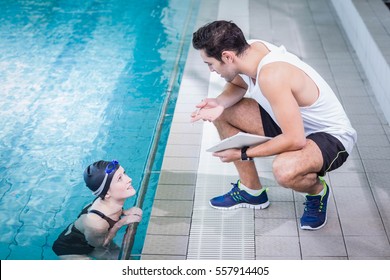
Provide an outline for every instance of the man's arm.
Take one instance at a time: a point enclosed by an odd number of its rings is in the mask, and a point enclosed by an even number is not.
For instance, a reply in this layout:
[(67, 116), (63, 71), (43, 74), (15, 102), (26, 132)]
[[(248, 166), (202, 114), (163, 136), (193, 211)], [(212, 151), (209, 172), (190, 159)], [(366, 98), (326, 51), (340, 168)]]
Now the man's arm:
[(216, 98), (207, 98), (195, 106), (199, 109), (191, 114), (191, 122), (199, 121), (200, 119), (209, 121), (213, 121), (219, 117), (223, 113), (224, 109), (228, 108), (232, 106), (241, 100), (245, 94), (247, 90), (247, 85), (238, 74), (233, 81), (227, 82), (221, 94)]
[(245, 94), (247, 90), (247, 85), (241, 77), (241, 76), (237, 75), (231, 82), (226, 83), (222, 92), (217, 98), (217, 102), (221, 105), (226, 109), (232, 106), (242, 99)]
[(306, 141), (302, 119), (298, 104), (294, 96), (292, 89), (293, 70), (282, 63), (277, 62), (268, 65), (263, 68), (260, 73), (258, 83), (262, 92), (269, 102), (276, 118), (283, 133), (265, 143), (248, 149), (246, 154), (250, 157), (257, 157), (274, 155), (289, 151), (293, 151), (301, 149), (305, 146)]

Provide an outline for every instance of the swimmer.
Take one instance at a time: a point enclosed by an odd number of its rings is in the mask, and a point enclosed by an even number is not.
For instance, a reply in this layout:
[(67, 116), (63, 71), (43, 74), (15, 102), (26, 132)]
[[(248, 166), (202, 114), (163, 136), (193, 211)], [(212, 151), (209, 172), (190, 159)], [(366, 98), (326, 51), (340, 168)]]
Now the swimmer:
[(125, 172), (122, 166), (116, 161), (97, 161), (86, 168), (84, 172), (84, 180), (88, 188), (92, 191), (96, 198), (93, 202), (84, 207), (76, 220), (72, 223), (62, 232), (54, 243), (52, 249), (61, 259), (118, 259), (118, 256), (120, 248), (112, 241), (118, 231), (122, 226), (141, 221), (142, 215), (142, 210), (137, 207), (133, 207), (127, 210), (122, 209), (126, 199), (135, 195), (136, 192), (132, 185), (132, 180)]

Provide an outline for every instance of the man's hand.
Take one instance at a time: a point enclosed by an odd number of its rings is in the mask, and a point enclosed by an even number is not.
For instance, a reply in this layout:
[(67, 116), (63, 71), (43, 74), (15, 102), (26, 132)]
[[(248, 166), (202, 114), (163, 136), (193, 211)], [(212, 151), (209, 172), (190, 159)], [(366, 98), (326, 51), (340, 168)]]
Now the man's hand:
[(222, 162), (231, 162), (236, 161), (241, 159), (241, 150), (239, 149), (229, 149), (222, 151), (213, 153), (213, 156), (219, 157)]
[(203, 100), (202, 101), (202, 102), (196, 105), (197, 110), (191, 114), (191, 122), (195, 122), (201, 119), (205, 121), (211, 121), (211, 122), (215, 120), (221, 115), (224, 110), (223, 106), (218, 104), (217, 99), (213, 98), (208, 98)]

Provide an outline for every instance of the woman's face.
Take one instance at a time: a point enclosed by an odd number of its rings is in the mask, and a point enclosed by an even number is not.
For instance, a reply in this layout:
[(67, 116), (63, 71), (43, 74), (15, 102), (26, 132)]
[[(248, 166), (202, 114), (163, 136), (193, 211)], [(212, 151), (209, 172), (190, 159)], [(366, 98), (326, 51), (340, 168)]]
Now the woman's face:
[(120, 166), (116, 171), (112, 179), (109, 190), (108, 190), (107, 194), (116, 199), (125, 199), (129, 197), (133, 196), (137, 193), (136, 192), (132, 185), (132, 179), (126, 174), (124, 169)]

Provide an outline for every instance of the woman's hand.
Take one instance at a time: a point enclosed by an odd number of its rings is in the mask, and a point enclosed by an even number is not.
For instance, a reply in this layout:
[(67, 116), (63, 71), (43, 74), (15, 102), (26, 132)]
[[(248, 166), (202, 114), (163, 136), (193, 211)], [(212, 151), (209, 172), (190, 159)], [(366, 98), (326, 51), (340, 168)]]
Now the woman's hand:
[(136, 222), (140, 222), (142, 218), (142, 209), (141, 209), (137, 207), (133, 207), (131, 208), (123, 211), (124, 216), (121, 218), (121, 222), (123, 219), (123, 225), (125, 225)]
[(216, 98), (207, 98), (203, 100), (201, 100), (203, 101), (196, 105), (197, 110), (191, 114), (191, 122), (195, 122), (201, 119), (205, 121), (213, 121), (217, 119), (223, 112), (224, 111), (224, 107), (218, 103)]
[(123, 215), (120, 219), (109, 231), (104, 241), (103, 246), (104, 247), (108, 246), (111, 241), (115, 236), (117, 232), (122, 226), (137, 222), (140, 222), (142, 218), (142, 211), (140, 208), (136, 207), (132, 207), (132, 208), (122, 211)]

